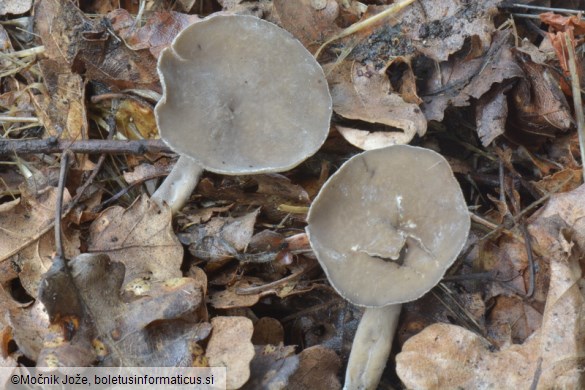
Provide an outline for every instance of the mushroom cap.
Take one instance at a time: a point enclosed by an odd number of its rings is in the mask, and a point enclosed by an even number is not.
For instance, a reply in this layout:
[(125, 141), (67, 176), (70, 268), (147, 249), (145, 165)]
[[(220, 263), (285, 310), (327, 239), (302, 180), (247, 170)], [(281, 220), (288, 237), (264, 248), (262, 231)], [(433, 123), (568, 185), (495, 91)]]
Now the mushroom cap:
[(191, 25), (178, 34), (171, 46), (164, 50), (159, 59), (158, 70), (163, 88), (163, 96), (155, 108), (157, 123), (161, 137), (174, 151), (192, 158), (204, 168), (216, 173), (233, 175), (282, 171), (292, 168), (317, 151), (327, 137), (332, 109), (331, 98), (322, 68), (302, 44), (286, 31), (271, 23), (252, 16), (234, 15), (217, 15)]
[(397, 145), (358, 154), (349, 160), (326, 182), (309, 210), (307, 231), (312, 248), (331, 283), (342, 296), (353, 304), (369, 307), (377, 307), (407, 302), (419, 298), (437, 284), (463, 248), (470, 228), (470, 219), (465, 199), (448, 163), (441, 155), (431, 150), (407, 145)]

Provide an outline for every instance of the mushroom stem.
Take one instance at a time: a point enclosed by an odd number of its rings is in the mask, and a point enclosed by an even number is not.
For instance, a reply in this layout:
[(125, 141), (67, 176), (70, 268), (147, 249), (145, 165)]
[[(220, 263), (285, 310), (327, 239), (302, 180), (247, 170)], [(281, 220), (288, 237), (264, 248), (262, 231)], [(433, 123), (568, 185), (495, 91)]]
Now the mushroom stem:
[(377, 308), (367, 308), (364, 313), (356, 332), (349, 358), (345, 380), (344, 390), (365, 389), (376, 389), (379, 383), (391, 350), (393, 339), (396, 329), (402, 304), (395, 304)]
[(168, 176), (154, 193), (151, 198), (160, 208), (165, 203), (170, 207), (173, 214), (176, 214), (185, 204), (198, 183), (202, 173), (203, 169), (200, 165), (190, 158), (185, 156), (181, 156)]

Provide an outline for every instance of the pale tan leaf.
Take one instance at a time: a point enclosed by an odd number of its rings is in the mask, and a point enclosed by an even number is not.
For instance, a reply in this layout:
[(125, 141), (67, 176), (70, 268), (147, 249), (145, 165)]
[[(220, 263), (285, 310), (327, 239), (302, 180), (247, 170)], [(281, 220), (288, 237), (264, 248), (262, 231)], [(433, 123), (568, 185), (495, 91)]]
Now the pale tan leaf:
[(244, 317), (216, 317), (211, 320), (213, 331), (207, 347), (206, 354), (212, 367), (227, 367), (227, 389), (235, 389), (241, 387), (247, 382), (250, 376), (250, 363), (255, 353), (251, 340), (253, 332), (253, 326), (252, 321)]
[(344, 124), (337, 125), (338, 130), (349, 142), (362, 149), (368, 150), (396, 144), (407, 144), (416, 135), (423, 136), (426, 132), (427, 121), (417, 105), (405, 102), (398, 94), (391, 92), (389, 79), (386, 75), (377, 71), (370, 66), (366, 66), (346, 61), (338, 65), (325, 67), (331, 89), (334, 111), (345, 119), (363, 121), (378, 126), (384, 125), (388, 131), (371, 131), (360, 128), (364, 125), (356, 124), (354, 128)]
[(183, 249), (172, 229), (170, 209), (160, 209), (145, 196), (141, 196), (126, 210), (119, 206), (110, 207), (103, 212), (92, 224), (90, 228), (89, 251), (95, 253), (104, 253), (109, 255), (113, 261), (122, 262), (126, 266), (125, 282), (141, 277), (150, 277), (154, 280), (163, 280), (181, 276), (180, 266), (183, 260)]
[[(57, 196), (57, 190), (53, 187), (48, 187), (39, 193), (36, 199), (25, 193), (19, 201), (12, 202), (0, 211), (0, 234), (2, 238), (0, 241), (0, 262), (8, 258), (39, 239), (42, 234), (50, 229), (55, 215), (55, 207)], [(66, 203), (71, 199), (66, 189), (63, 202)]]

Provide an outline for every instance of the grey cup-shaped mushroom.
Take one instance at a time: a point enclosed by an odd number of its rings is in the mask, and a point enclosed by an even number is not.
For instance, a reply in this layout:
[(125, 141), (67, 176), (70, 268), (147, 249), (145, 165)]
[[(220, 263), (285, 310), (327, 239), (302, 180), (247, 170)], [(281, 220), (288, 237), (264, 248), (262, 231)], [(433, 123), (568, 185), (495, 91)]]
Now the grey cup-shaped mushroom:
[(155, 115), (161, 138), (181, 156), (174, 169), (151, 198), (158, 204), (167, 203), (175, 213), (182, 207), (195, 187), (203, 169), (222, 174), (237, 175), (277, 172), (291, 169), (316, 152), (327, 137), (332, 110), (332, 104), (325, 76), (319, 64), (300, 42), (286, 31), (269, 22), (251, 16), (235, 15), (217, 15), (191, 25), (178, 34), (170, 47), (164, 50), (159, 59), (158, 70), (163, 88), (163, 96), (155, 108)]
[(417, 299), (434, 287), (455, 260), (465, 244), (470, 226), (470, 219), (465, 199), (448, 163), (441, 155), (431, 150), (407, 145), (397, 145), (358, 154), (347, 161), (325, 184), (311, 206), (308, 216), (307, 232), (312, 247), (332, 286), (347, 300), (366, 309), (355, 336), (345, 378), (345, 389), (376, 389), (388, 358), (402, 303)]

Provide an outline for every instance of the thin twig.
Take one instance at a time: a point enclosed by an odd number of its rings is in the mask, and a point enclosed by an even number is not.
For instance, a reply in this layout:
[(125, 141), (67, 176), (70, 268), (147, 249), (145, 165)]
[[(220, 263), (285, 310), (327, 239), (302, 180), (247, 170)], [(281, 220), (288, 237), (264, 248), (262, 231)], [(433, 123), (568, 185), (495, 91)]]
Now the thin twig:
[(527, 255), (528, 262), (529, 278), (529, 284), (528, 289), (525, 295), (525, 298), (530, 298), (533, 296), (535, 289), (536, 267), (534, 261), (530, 235), (528, 231), (524, 219), (519, 224), (520, 229), (524, 237), (524, 243)]
[[(564, 32), (565, 40), (569, 57), (568, 63), (571, 76), (571, 83), (575, 112), (581, 156), (582, 166), (584, 166), (585, 156), (585, 120), (582, 103), (579, 76), (577, 70), (576, 58), (573, 45), (568, 33)], [(583, 176), (585, 181), (585, 169), (583, 169)]]
[(169, 153), (173, 151), (161, 140), (142, 140), (130, 141), (108, 140), (80, 140), (76, 141), (60, 140), (54, 137), (40, 140), (36, 139), (22, 140), (0, 140), (0, 156), (10, 156), (15, 154), (60, 153), (66, 150), (69, 150), (75, 153), (94, 154), (131, 154), (138, 155), (148, 153)]
[(302, 268), (298, 271), (290, 275), (278, 280), (263, 285), (246, 287), (236, 287), (236, 294), (241, 295), (250, 295), (257, 294), (267, 291), (265, 290), (273, 289), (285, 283), (295, 279), (301, 276), (311, 270), (315, 268), (317, 264), (316, 262), (311, 262)]
[(21, 122), (30, 123), (38, 123), (41, 121), (36, 117), (22, 117), (4, 116), (0, 116), (0, 122), (13, 122), (17, 123)]
[(56, 203), (55, 226), (55, 237), (56, 253), (56, 257), (64, 258), (64, 253), (62, 241), (62, 236), (61, 217), (63, 209), (63, 198), (70, 157), (71, 153), (67, 151), (62, 154), (61, 159), (60, 172), (59, 177), (57, 199)]
[(45, 47), (43, 46), (38, 46), (22, 50), (21, 51), (11, 52), (7, 54), (9, 55), (21, 58), (30, 56), (44, 53), (45, 51)]
[(528, 5), (524, 4), (512, 3), (514, 4), (501, 5), (500, 8), (507, 8), (505, 9), (518, 8), (540, 11), (549, 12), (559, 13), (576, 14), (582, 13), (583, 11), (571, 9), (561, 8), (555, 8), (540, 6)]

